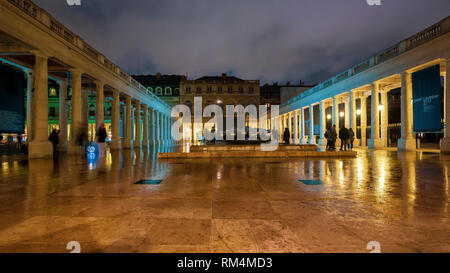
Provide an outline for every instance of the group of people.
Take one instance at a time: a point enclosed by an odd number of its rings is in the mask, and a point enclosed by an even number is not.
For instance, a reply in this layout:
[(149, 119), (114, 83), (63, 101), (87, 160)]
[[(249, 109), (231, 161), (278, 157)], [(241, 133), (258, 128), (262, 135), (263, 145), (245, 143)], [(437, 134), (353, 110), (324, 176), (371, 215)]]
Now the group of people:
[[(352, 128), (346, 129), (348, 128), (342, 127), (338, 133), (334, 124), (331, 128), (327, 129), (324, 136), (327, 141), (326, 150), (336, 150), (336, 141), (338, 137), (341, 141), (340, 151), (345, 151), (353, 149), (353, 145), (355, 137), (355, 133)], [(283, 140), (285, 144), (289, 144), (291, 138), (289, 129), (285, 128), (283, 135)]]
[[(98, 153), (101, 158), (105, 153), (105, 146), (107, 135), (107, 133), (104, 125), (102, 122), (99, 127), (96, 133), (97, 142), (98, 146)], [(59, 135), (59, 130), (53, 129), (48, 139), (52, 143), (54, 156), (58, 155)], [(88, 136), (86, 132), (85, 128), (82, 128), (78, 134), (77, 133), (76, 143), (81, 147), (86, 148), (89, 143)]]
[(329, 129), (327, 129), (324, 136), (327, 140), (327, 145), (326, 149), (329, 150), (336, 150), (336, 146), (335, 146), (338, 136), (341, 141), (340, 151), (345, 151), (353, 149), (353, 145), (355, 137), (355, 134), (352, 128), (346, 129), (348, 128), (343, 127), (339, 130), (339, 134), (336, 129), (336, 125), (334, 125)]

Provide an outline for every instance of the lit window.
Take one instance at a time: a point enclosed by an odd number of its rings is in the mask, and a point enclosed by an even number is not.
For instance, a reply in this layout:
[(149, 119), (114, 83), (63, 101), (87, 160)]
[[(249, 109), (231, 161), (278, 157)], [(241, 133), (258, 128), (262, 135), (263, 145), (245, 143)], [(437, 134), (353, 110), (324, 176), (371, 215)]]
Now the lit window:
[(51, 89), (50, 87), (49, 94), (51, 96), (56, 96), (57, 95), (56, 90), (53, 86)]

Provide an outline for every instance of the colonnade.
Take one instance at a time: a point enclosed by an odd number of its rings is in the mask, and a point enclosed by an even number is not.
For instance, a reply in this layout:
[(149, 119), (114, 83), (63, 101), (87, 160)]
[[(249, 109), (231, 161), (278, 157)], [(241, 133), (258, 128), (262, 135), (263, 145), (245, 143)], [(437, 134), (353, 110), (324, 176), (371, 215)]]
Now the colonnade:
[[(337, 133), (341, 127), (352, 128), (355, 134), (355, 146), (365, 146), (371, 149), (387, 147), (388, 143), (389, 108), (388, 101), (388, 92), (397, 88), (401, 88), (401, 136), (397, 143), (398, 151), (416, 150), (416, 142), (413, 130), (412, 79), (412, 73), (433, 65), (440, 64), (441, 71), (440, 75), (444, 78), (444, 117), (450, 116), (450, 100), (447, 94), (449, 61), (440, 59), (419, 67), (409, 69), (400, 74), (395, 74), (343, 92), (336, 92), (331, 97), (324, 96), (316, 102), (303, 105), (298, 108), (280, 115), (280, 141), (283, 142), (282, 135), (284, 128), (288, 128), (291, 133), (290, 143), (301, 144), (318, 144), (323, 147), (327, 144), (324, 138), (326, 130), (335, 125)], [(444, 137), (441, 147), (446, 145), (450, 147), (450, 122), (445, 117), (445, 124)], [(370, 103), (370, 121), (367, 114), (368, 107), (367, 103)], [(314, 108), (318, 107), (318, 115)]]
[[(105, 100), (112, 100), (110, 143), (111, 150), (117, 150), (123, 148), (137, 148), (158, 145), (169, 147), (174, 144), (170, 133), (170, 129), (173, 122), (169, 111), (160, 111), (116, 88), (100, 80), (93, 80), (96, 97), (95, 122), (96, 129), (105, 121)], [(59, 139), (59, 145), (61, 152), (67, 149), (67, 153), (77, 153), (81, 150), (78, 139), (81, 134), (88, 134), (88, 113), (89, 109), (87, 101), (88, 91), (82, 84), (84, 80), (82, 71), (75, 69), (67, 71), (68, 77), (59, 80), (60, 87), (59, 100), (59, 126), (60, 130)], [(27, 103), (28, 120), (27, 125), (30, 158), (50, 157), (52, 153), (52, 147), (48, 139), (48, 57), (40, 52), (34, 52), (35, 60), (34, 68), (29, 70), (29, 78), (31, 82), (28, 86), (29, 103)], [(66, 102), (69, 84), (71, 86), (70, 113)], [(120, 131), (121, 107), (125, 115), (123, 119), (123, 138)], [(68, 119), (69, 115), (71, 120), (69, 131), (68, 127)], [(70, 141), (66, 142), (70, 133)]]

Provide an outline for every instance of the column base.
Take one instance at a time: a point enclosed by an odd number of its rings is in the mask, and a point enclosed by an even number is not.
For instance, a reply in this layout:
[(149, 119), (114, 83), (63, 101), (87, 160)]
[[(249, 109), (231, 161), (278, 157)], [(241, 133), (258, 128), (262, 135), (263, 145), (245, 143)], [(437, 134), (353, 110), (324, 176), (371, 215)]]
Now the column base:
[(365, 147), (366, 145), (366, 139), (364, 138), (360, 139), (359, 140), (359, 147)]
[(324, 138), (320, 138), (319, 141), (318, 145), (322, 147), (326, 147), (327, 144), (327, 140)]
[(301, 140), (300, 138), (300, 144), (307, 144), (308, 142), (306, 138), (302, 138)]
[(110, 143), (110, 149), (113, 150), (121, 150), (122, 148), (122, 141), (120, 140), (112, 140)]
[(384, 148), (382, 139), (378, 139), (380, 138), (376, 139), (369, 139), (368, 144), (368, 148), (371, 149)]
[(53, 156), (53, 148), (51, 143), (47, 141), (41, 142), (33, 142), (33, 141), (29, 143), (28, 148), (28, 156), (30, 159), (45, 158), (52, 158)]
[(441, 140), (441, 148), (440, 146), (441, 153), (450, 154), (450, 137), (446, 137)]
[(405, 139), (401, 138), (399, 139), (398, 140), (398, 151), (415, 151), (416, 149), (416, 143), (415, 139), (411, 138)]
[(133, 146), (133, 141), (129, 140), (126, 140), (122, 142), (122, 147), (125, 149), (131, 149)]
[(313, 138), (309, 138), (308, 143), (309, 144), (313, 145), (316, 144), (316, 141), (314, 137)]

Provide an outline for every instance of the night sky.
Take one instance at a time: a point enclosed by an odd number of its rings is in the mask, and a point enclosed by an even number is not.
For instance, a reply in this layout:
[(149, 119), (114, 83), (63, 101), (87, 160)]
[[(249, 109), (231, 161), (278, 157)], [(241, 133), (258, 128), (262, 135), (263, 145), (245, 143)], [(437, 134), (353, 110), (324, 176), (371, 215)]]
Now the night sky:
[(175, 0), (82, 0), (82, 7), (69, 7), (65, 0), (33, 0), (39, 5), (130, 74), (151, 74), (156, 72), (187, 75), (190, 79), (205, 75), (220, 75), (223, 71), (245, 79), (258, 79), (264, 82), (286, 82), (297, 83), (300, 79), (307, 83), (318, 83), (358, 63), (384, 49), (412, 35), (450, 15), (450, 0), (382, 0), (382, 6), (370, 6), (363, 0)]

